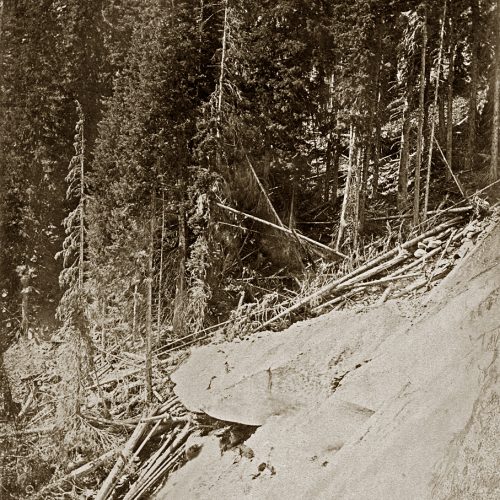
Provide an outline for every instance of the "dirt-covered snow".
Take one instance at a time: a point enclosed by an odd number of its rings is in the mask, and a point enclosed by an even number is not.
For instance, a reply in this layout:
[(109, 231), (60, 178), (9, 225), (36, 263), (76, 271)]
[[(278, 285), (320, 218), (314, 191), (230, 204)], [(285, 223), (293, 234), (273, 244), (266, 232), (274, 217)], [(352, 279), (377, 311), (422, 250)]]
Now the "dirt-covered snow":
[(496, 226), (473, 251), (437, 288), (417, 304), (395, 301), (356, 311), (336, 312), (296, 325), (281, 333), (263, 333), (246, 340), (199, 347), (172, 377), (181, 401), (192, 411), (202, 411), (218, 419), (260, 426), (245, 444), (254, 451), (251, 459), (236, 448), (221, 453), (217, 436), (204, 437), (200, 454), (171, 476), (156, 498), (177, 499), (376, 499), (500, 499), (500, 416), (498, 342), (500, 331), (500, 225)]

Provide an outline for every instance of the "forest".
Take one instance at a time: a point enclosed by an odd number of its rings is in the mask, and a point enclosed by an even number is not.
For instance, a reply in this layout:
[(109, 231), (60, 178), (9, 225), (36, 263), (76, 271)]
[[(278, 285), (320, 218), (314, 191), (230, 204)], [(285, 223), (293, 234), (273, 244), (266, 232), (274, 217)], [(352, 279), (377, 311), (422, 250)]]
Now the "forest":
[[(330, 279), (339, 277), (436, 224), (438, 217), (483, 210), (497, 201), (499, 180), (500, 8), (499, 0), (281, 0), (277, 2), (242, 0), (0, 0), (0, 354), (23, 339), (36, 343), (51, 342), (64, 352), (64, 371), (51, 412), (58, 426), (58, 463), (48, 472), (31, 472), (37, 490), (76, 453), (97, 453), (102, 440), (81, 414), (92, 383), (102, 399), (97, 366), (105, 359), (119, 359), (131, 352), (143, 372), (138, 394), (139, 405), (152, 405), (159, 390), (154, 372), (157, 356), (177, 347), (207, 341), (215, 332), (229, 338), (265, 327), (279, 329), (319, 312), (304, 299)], [(0, 419), (11, 420), (20, 410), (13, 401), (0, 363)], [(111, 419), (112, 403), (101, 403), (100, 418)], [(17, 499), (18, 478), (2, 485)]]

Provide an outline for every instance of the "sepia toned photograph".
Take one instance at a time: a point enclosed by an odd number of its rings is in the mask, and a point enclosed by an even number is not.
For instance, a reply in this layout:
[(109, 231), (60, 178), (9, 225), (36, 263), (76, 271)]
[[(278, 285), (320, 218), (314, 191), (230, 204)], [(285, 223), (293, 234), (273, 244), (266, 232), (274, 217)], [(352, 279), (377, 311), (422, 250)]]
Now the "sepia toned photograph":
[(0, 0), (0, 500), (500, 500), (500, 0)]

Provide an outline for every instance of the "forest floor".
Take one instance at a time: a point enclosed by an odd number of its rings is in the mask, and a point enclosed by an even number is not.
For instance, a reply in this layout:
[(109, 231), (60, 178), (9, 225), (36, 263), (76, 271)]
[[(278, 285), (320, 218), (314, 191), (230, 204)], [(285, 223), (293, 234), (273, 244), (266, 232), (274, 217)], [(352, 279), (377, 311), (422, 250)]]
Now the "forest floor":
[(332, 312), (298, 323), (281, 332), (242, 333), (229, 342), (224, 332), (215, 333), (204, 347), (175, 344), (155, 357), (153, 409), (144, 408), (143, 358), (139, 347), (98, 356), (96, 373), (104, 398), (111, 404), (106, 417), (95, 387), (91, 386), (82, 415), (83, 428), (98, 446), (83, 448), (79, 440), (59, 442), (57, 405), (64, 377), (64, 347), (60, 342), (22, 338), (5, 352), (4, 361), (19, 412), (15, 423), (0, 424), (0, 487), (11, 492), (5, 498), (127, 498), (187, 499), (280, 498), (393, 499), (496, 498), (500, 496), (498, 349), (500, 326), (500, 212), (498, 207), (487, 218), (468, 217), (438, 225), (433, 236), (386, 254), (380, 264), (354, 276), (335, 289), (339, 299), (310, 303), (306, 311), (321, 313), (328, 304)]
[(483, 499), (500, 499), (500, 398), (498, 353), (500, 329), (500, 226), (498, 222), (468, 256), (431, 292), (409, 300), (390, 300), (386, 303), (336, 312), (296, 324), (281, 333), (266, 332), (246, 339), (195, 348), (189, 358), (172, 376), (177, 396), (190, 411), (205, 413), (217, 419), (254, 426), (252, 435), (237, 446), (225, 450), (216, 434), (195, 437), (200, 453), (172, 475), (154, 498), (189, 499), (308, 499)]

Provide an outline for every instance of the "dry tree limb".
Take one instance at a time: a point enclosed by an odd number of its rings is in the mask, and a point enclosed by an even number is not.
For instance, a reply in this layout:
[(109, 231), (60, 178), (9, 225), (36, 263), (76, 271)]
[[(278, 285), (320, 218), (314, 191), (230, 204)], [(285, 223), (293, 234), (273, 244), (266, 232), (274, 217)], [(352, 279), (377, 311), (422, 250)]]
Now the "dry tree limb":
[[(170, 352), (170, 350), (166, 351), (170, 347), (180, 343), (185, 340), (191, 338), (209, 331), (216, 330), (221, 327), (231, 322), (231, 320), (228, 320), (211, 326), (199, 331), (190, 334), (171, 341), (168, 343), (156, 349), (155, 352), (157, 354), (164, 354), (165, 352)], [(176, 349), (179, 347), (177, 346), (174, 348)]]
[(465, 201), (469, 202), (470, 204), (470, 200), (469, 198), (465, 192), (461, 184), (453, 171), (446, 158), (436, 138), (434, 138), (434, 139), (442, 157), (445, 164), (450, 172), (452, 177), (460, 192)]
[(31, 390), (23, 405), (17, 417), (19, 419), (21, 418), (27, 413), (34, 401), (34, 392), (32, 391)]
[(329, 306), (331, 306), (343, 301), (359, 292), (361, 289), (366, 288), (371, 286), (375, 286), (398, 280), (408, 279), (414, 277), (421, 275), (418, 273), (412, 273), (412, 274), (393, 276), (388, 276), (377, 280), (355, 284), (347, 286), (340, 285), (334, 292), (338, 292), (347, 290), (351, 290), (351, 292), (347, 294), (344, 294), (316, 307), (311, 311), (315, 312), (315, 313)]
[(312, 300), (319, 298), (334, 291), (342, 285), (342, 288), (344, 288), (357, 283), (365, 279), (370, 278), (390, 268), (403, 262), (409, 257), (409, 253), (400, 253), (400, 254), (388, 261), (382, 263), (375, 267), (368, 269), (363, 273), (346, 280), (347, 279), (342, 278), (329, 284), (310, 295), (297, 302), (261, 325), (259, 330), (278, 320), (303, 306), (307, 304)]
[(250, 169), (255, 179), (257, 184), (261, 191), (271, 211), (277, 222), (281, 227), (285, 227), (274, 207), (265, 189), (257, 175), (246, 153), (245, 152), (245, 156)]
[(110, 427), (118, 429), (134, 429), (138, 423), (138, 419), (115, 420), (99, 417), (93, 415), (87, 414), (82, 414), (82, 417), (88, 421), (99, 426)]
[[(287, 234), (294, 238), (293, 231), (285, 227), (277, 225), (265, 220), (246, 213), (240, 211), (220, 203), (216, 203), (219, 207), (234, 213), (256, 221), (274, 228)], [(329, 253), (337, 259), (346, 259), (347, 256), (335, 250), (330, 247), (305, 236), (297, 233), (298, 238)]]

